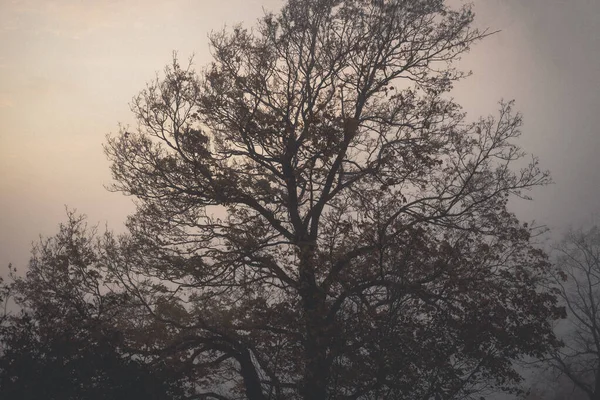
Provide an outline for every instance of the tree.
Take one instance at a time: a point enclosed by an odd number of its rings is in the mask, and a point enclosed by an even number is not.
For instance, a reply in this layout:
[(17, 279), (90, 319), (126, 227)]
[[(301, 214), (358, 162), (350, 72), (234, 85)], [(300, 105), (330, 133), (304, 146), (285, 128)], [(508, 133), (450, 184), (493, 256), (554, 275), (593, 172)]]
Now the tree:
[(600, 399), (600, 254), (600, 230), (597, 226), (587, 230), (575, 230), (568, 233), (563, 241), (557, 248), (557, 268), (555, 277), (556, 283), (560, 289), (560, 296), (566, 306), (568, 314), (568, 328), (562, 329), (567, 332), (564, 336), (565, 345), (553, 353), (551, 363), (557, 371), (567, 376), (577, 388), (585, 393), (592, 400)]
[(183, 392), (176, 375), (159, 365), (149, 363), (140, 357), (134, 358), (128, 352), (115, 320), (125, 304), (118, 294), (110, 292), (96, 265), (101, 256), (101, 242), (85, 224), (85, 218), (69, 212), (67, 223), (62, 225), (57, 236), (42, 240), (35, 246), (27, 275), (19, 278), (11, 268), (10, 281), (0, 283), (0, 292), (6, 301), (10, 296), (18, 309), (11, 314), (5, 311), (0, 323), (0, 398), (32, 400), (41, 398), (67, 400), (135, 399), (170, 400), (183, 398)]
[(515, 172), (512, 167), (526, 155), (513, 141), (520, 135), (521, 117), (509, 102), (500, 104), (500, 115), (468, 123), (459, 105), (447, 96), (453, 83), (469, 75), (454, 68), (452, 63), (488, 33), (472, 28), (473, 14), (468, 6), (455, 10), (438, 0), (299, 0), (287, 2), (278, 14), (266, 14), (253, 31), (239, 27), (210, 36), (214, 62), (199, 76), (174, 60), (163, 77), (149, 84), (131, 104), (139, 129), (110, 137), (105, 147), (115, 181), (113, 189), (137, 197), (137, 212), (127, 221), (131, 236), (113, 248), (109, 271), (166, 331), (165, 342), (144, 345), (165, 346), (204, 377), (197, 387), (214, 388), (204, 398), (293, 399), (445, 399), (481, 397), (488, 389), (510, 390), (519, 377), (511, 362), (522, 355), (539, 355), (556, 343), (549, 321), (562, 315), (554, 294), (539, 288), (550, 267), (546, 256), (530, 244), (530, 229), (505, 208), (510, 194), (526, 198), (526, 189), (550, 182), (548, 173), (539, 169), (536, 159)]
[(537, 361), (535, 366), (538, 367), (536, 374), (526, 379), (530, 385), (523, 399), (526, 400), (582, 400), (587, 399), (587, 395), (573, 383), (566, 375), (562, 374), (547, 363)]

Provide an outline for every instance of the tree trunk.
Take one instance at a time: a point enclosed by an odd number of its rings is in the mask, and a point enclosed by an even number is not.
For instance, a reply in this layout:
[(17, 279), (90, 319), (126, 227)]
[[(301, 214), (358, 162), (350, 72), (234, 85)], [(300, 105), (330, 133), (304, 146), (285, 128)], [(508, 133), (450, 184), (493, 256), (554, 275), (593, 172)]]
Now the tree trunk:
[(300, 289), (305, 322), (305, 340), (304, 347), (305, 367), (300, 389), (300, 394), (304, 400), (324, 400), (328, 398), (327, 388), (330, 372), (327, 354), (330, 343), (328, 324), (326, 320), (326, 309), (325, 296), (316, 281), (314, 265), (314, 247), (309, 245), (301, 250), (300, 279), (301, 284)]
[(307, 335), (305, 347), (305, 357), (306, 361), (304, 375), (301, 390), (301, 395), (304, 400), (326, 400), (328, 396), (327, 393), (327, 387), (329, 379), (329, 367), (327, 357), (328, 344), (325, 335), (324, 323), (319, 322), (320, 318), (316, 317), (312, 318), (309, 316), (307, 323)]
[(240, 364), (241, 374), (244, 381), (245, 391), (246, 395), (249, 400), (267, 400), (263, 393), (260, 378), (252, 361), (250, 353), (244, 349), (238, 355), (237, 359)]
[(592, 395), (590, 396), (590, 400), (600, 400), (600, 363), (599, 363), (596, 368), (595, 379), (593, 391)]

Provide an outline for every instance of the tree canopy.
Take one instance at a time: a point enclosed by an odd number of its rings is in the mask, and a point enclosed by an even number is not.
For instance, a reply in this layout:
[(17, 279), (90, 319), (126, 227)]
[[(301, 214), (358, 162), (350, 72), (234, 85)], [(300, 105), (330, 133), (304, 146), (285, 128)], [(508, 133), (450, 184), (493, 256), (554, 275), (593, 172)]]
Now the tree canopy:
[(563, 315), (553, 292), (541, 289), (550, 267), (546, 255), (531, 244), (531, 229), (506, 209), (509, 196), (527, 197), (526, 190), (550, 182), (549, 174), (515, 144), (523, 121), (510, 102), (500, 103), (499, 115), (472, 122), (448, 94), (455, 82), (469, 75), (455, 68), (455, 61), (488, 33), (474, 28), (471, 6), (454, 9), (441, 0), (289, 0), (278, 13), (267, 13), (253, 29), (238, 27), (209, 36), (214, 61), (199, 73), (175, 60), (131, 102), (139, 127), (109, 137), (105, 147), (115, 182), (112, 189), (136, 197), (137, 211), (128, 219), (128, 234), (103, 240), (101, 256), (82, 263), (102, 276), (104, 288), (128, 304), (114, 317), (127, 348), (160, 358), (183, 371), (197, 399), (444, 399), (479, 398), (491, 390), (513, 390), (520, 379), (512, 363), (521, 356), (538, 356), (557, 344), (550, 321)]
[(68, 220), (54, 237), (43, 239), (34, 247), (27, 276), (18, 276), (15, 269), (11, 269), (9, 280), (0, 283), (0, 301), (12, 301), (12, 307), (5, 308), (0, 321), (0, 397), (4, 399), (36, 400), (40, 398), (62, 400), (130, 400), (134, 399), (171, 400), (182, 398), (184, 391), (176, 371), (165, 368), (163, 364), (140, 357), (139, 351), (128, 350), (118, 323), (118, 316), (128, 308), (122, 295), (110, 292), (96, 265), (101, 256), (102, 242), (93, 229), (88, 229), (83, 217), (69, 211)]

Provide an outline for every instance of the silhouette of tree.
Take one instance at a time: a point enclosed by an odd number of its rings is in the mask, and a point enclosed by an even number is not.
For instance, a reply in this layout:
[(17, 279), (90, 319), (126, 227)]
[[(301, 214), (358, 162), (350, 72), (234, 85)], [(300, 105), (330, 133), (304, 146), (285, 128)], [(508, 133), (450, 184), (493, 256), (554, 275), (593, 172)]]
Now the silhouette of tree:
[(18, 309), (11, 314), (5, 310), (0, 326), (0, 399), (54, 399), (58, 400), (133, 399), (182, 399), (184, 393), (175, 376), (160, 365), (151, 365), (140, 358), (135, 359), (124, 348), (125, 344), (114, 321), (123, 303), (117, 295), (101, 292), (107, 289), (95, 264), (99, 261), (99, 244), (93, 231), (88, 230), (82, 217), (69, 212), (69, 220), (55, 237), (42, 240), (34, 249), (26, 277), (19, 277), (11, 269), (11, 280), (1, 283), (2, 300), (12, 299)]
[[(140, 127), (109, 138), (105, 148), (116, 183), (112, 189), (137, 197), (137, 211), (128, 221), (130, 236), (121, 238), (106, 250), (109, 275), (143, 308), (121, 322), (132, 345), (166, 354), (197, 373), (196, 387), (214, 392), (200, 397), (262, 399), (450, 399), (482, 396), (487, 389), (511, 390), (519, 378), (511, 362), (522, 355), (539, 356), (556, 343), (549, 321), (562, 315), (554, 294), (540, 288), (550, 267), (545, 255), (530, 244), (530, 230), (505, 208), (510, 195), (526, 197), (526, 189), (550, 182), (548, 173), (539, 169), (536, 159), (524, 166), (525, 153), (513, 143), (520, 134), (521, 116), (512, 110), (512, 103), (501, 103), (499, 116), (468, 123), (460, 107), (447, 94), (455, 82), (468, 75), (454, 68), (453, 63), (486, 33), (473, 28), (471, 8), (453, 9), (440, 0), (299, 0), (287, 2), (278, 14), (267, 14), (252, 31), (239, 27), (209, 37), (214, 60), (199, 77), (175, 59), (162, 78), (150, 83), (131, 104)], [(151, 322), (136, 334), (136, 317)]]
[(560, 296), (566, 306), (568, 317), (568, 327), (563, 328), (566, 332), (563, 338), (565, 345), (553, 353), (551, 363), (557, 371), (569, 378), (576, 387), (587, 395), (590, 400), (600, 399), (600, 260), (600, 231), (598, 227), (594, 227), (588, 230), (573, 230), (566, 235), (563, 241), (557, 248), (557, 268), (555, 277), (559, 290)]
[(547, 363), (543, 362), (537, 362), (533, 365), (537, 366), (537, 371), (530, 366), (529, 372), (536, 371), (534, 375), (525, 380), (528, 386), (525, 396), (521, 397), (525, 400), (584, 400), (588, 398), (586, 394), (569, 380), (566, 376), (558, 371)]

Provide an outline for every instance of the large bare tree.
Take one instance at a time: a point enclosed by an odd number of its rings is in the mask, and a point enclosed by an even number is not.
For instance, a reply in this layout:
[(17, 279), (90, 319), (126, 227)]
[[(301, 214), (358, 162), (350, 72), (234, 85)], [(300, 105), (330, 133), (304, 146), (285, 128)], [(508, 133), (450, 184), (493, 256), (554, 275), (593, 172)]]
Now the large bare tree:
[(199, 74), (175, 61), (131, 103), (140, 127), (109, 138), (105, 150), (111, 162), (116, 190), (136, 197), (137, 211), (129, 220), (130, 237), (115, 244), (106, 262), (115, 278), (143, 307), (161, 332), (160, 340), (132, 339), (131, 345), (176, 354), (189, 369), (197, 372), (200, 398), (295, 399), (453, 399), (481, 395), (489, 388), (509, 390), (519, 378), (511, 362), (523, 354), (539, 355), (555, 342), (549, 321), (560, 314), (554, 295), (538, 288), (549, 267), (545, 255), (530, 244), (530, 230), (505, 208), (510, 195), (525, 197), (525, 190), (549, 182), (549, 174), (539, 169), (535, 157), (530, 164), (521, 162), (525, 154), (513, 141), (520, 135), (521, 117), (512, 110), (512, 103), (501, 103), (499, 115), (468, 123), (460, 107), (447, 94), (455, 82), (469, 75), (454, 68), (453, 63), (486, 33), (472, 28), (473, 14), (468, 6), (454, 10), (440, 0), (297, 0), (287, 2), (279, 13), (265, 15), (254, 29), (235, 28), (209, 37), (214, 61)]

